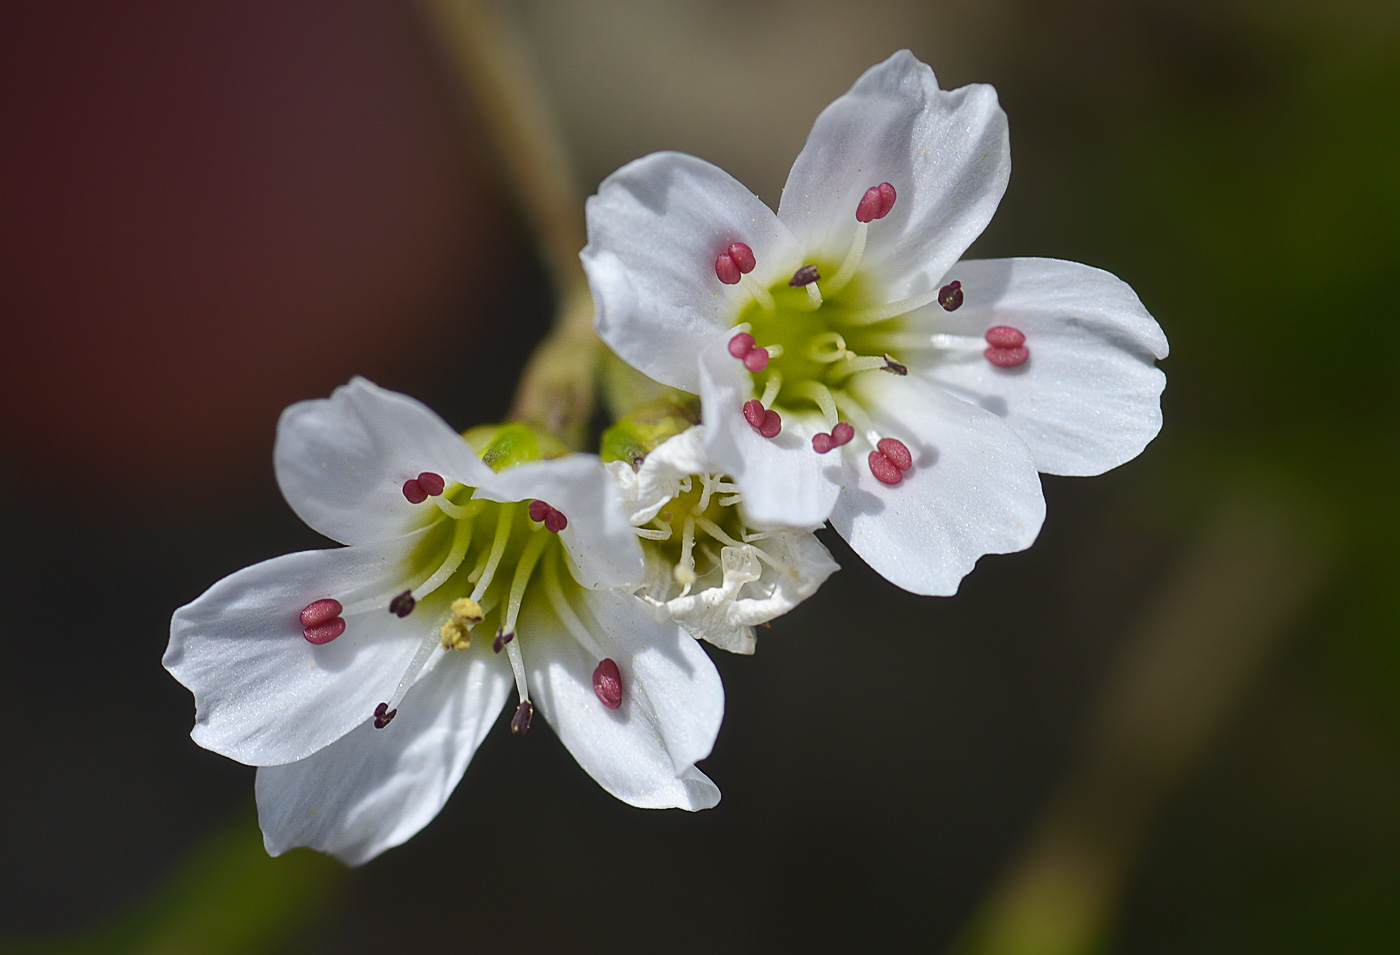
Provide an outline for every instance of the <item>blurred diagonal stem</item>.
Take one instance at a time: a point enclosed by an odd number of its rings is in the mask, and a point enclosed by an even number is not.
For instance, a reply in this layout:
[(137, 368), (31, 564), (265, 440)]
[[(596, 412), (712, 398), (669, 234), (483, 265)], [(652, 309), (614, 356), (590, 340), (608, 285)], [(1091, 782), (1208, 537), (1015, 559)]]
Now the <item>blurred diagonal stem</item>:
[(550, 431), (571, 448), (581, 448), (587, 437), (604, 350), (592, 329), (593, 306), (578, 255), (585, 242), (582, 195), (575, 177), (573, 164), (523, 43), (500, 12), (488, 0), (420, 0), (421, 8), (458, 83), (466, 106), (485, 128), (499, 165), (499, 172), (534, 237), (554, 287), (556, 303), (554, 327), (532, 354), (519, 384), (510, 415)]
[(1334, 556), (1335, 529), (1332, 522), (1313, 513), (1308, 500), (1259, 476), (1239, 483), (1222, 494), (1206, 524), (1172, 571), (1122, 653), (1090, 715), (1077, 766), (1060, 785), (1021, 854), (978, 911), (952, 951), (958, 955), (1089, 955), (1103, 950), (1112, 933), (1125, 882), (1163, 804), (1183, 782), (1214, 733), (1323, 580)]

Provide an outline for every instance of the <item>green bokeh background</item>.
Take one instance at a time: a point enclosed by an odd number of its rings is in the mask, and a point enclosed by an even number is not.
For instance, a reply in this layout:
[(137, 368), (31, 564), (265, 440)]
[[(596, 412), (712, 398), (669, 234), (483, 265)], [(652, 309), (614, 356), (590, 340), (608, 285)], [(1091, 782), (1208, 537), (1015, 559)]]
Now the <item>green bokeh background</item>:
[[(536, 0), (508, 8), (556, 109), (586, 187), (645, 150), (679, 147), (720, 163), (772, 203), (813, 116), (870, 64), (903, 45), (934, 66), (944, 86), (992, 82), (1010, 119), (1014, 173), (1000, 211), (973, 254), (1055, 256), (1100, 266), (1130, 281), (1170, 337), (1164, 431), (1139, 459), (1101, 479), (1045, 479), (1050, 514), (1040, 541), (1026, 554), (986, 559), (952, 600), (914, 599), (881, 582), (833, 537), (843, 569), (816, 598), (763, 633), (754, 659), (718, 657), (730, 702), (709, 772), (726, 794), (717, 810), (696, 816), (633, 811), (600, 793), (545, 731), (517, 741), (496, 729), (439, 819), (408, 844), (355, 871), (305, 851), (266, 859), (252, 812), (252, 774), (188, 743), (189, 699), (158, 667), (169, 612), (221, 576), (259, 558), (318, 543), (279, 503), (264, 456), (185, 495), (168, 469), (105, 492), (100, 459), (76, 489), (35, 478), (35, 450), (21, 441), (3, 466), (15, 691), (6, 757), (3, 947), (17, 951), (178, 952), (522, 951), (919, 950), (981, 953), (1400, 952), (1400, 599), (1396, 501), (1400, 334), (1394, 294), (1400, 233), (1400, 13), (1388, 2), (893, 3), (854, 11), (836, 3), (580, 4)], [(460, 427), (503, 415), (515, 376), (550, 315), (546, 285), (521, 224), (459, 205), (448, 237), (488, 234), (494, 270), (484, 277), (449, 261), (370, 316), (430, 343), (387, 358), (371, 344), (320, 369), (333, 382), (361, 372), (426, 399)], [(387, 42), (422, 81), (385, 90), (389, 110), (417, 110), (486, 193), (500, 191), (475, 131), (454, 107), (453, 80), (426, 21), (400, 11), (386, 40), (381, 3), (299, 4), (294, 31), (283, 13), (247, 12), (272, 39), (240, 65), (255, 74), (272, 58), (318, 63), (297, 42), (338, 43), (347, 71)], [(64, 55), (63, 32), (96, 29), (77, 10), (7, 30), (14, 80), (37, 57)], [(24, 266), (27, 241), (11, 229), (6, 294), (61, 279)], [(64, 103), (15, 82), (11, 107), (64, 124)], [(200, 45), (206, 34), (166, 20), (164, 43)], [(50, 188), (19, 169), (4, 182), (6, 192)], [(6, 325), (66, 320), (7, 308)], [(157, 62), (142, 67), (160, 85), (183, 81)], [(1118, 692), (1142, 706), (1113, 726)], [(372, 203), (373, 176), (342, 200)], [(151, 373), (181, 357), (152, 349)], [(92, 403), (104, 401), (102, 381), (82, 382)], [(1023, 894), (1017, 872), (1046, 876)], [(347, 255), (345, 276), (375, 266)], [(44, 414), (39, 395), (12, 414)], [(123, 321), (118, 303), (94, 322)], [(1076, 863), (1109, 857), (1106, 873)]]

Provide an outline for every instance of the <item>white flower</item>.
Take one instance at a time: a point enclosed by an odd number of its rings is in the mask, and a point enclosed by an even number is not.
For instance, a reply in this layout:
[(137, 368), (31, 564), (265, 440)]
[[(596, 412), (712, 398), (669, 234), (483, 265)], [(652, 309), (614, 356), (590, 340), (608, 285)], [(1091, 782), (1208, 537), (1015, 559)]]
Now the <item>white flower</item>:
[(724, 692), (705, 651), (675, 625), (657, 621), (646, 604), (613, 587), (632, 587), (644, 572), (642, 555), (610, 477), (596, 458), (579, 455), (540, 461), (534, 436), (521, 425), (504, 426), (479, 459), (465, 441), (422, 404), (358, 379), (329, 398), (290, 406), (279, 423), (275, 460), (279, 483), (291, 507), (314, 529), (349, 546), (287, 555), (238, 571), (174, 614), (164, 666), (196, 695), (196, 743), (259, 769), (256, 788), (261, 823), (270, 854), (307, 844), (357, 865), (412, 836), (437, 814), (515, 686), (520, 700), (511, 729), (523, 733), (537, 707), (584, 769), (617, 798), (641, 807), (706, 808), (718, 802), (718, 790), (693, 764), (709, 753), (722, 717)]
[(648, 454), (638, 468), (621, 460), (606, 463), (622, 491), (624, 510), (642, 538), (648, 576), (637, 593), (691, 633), (723, 649), (746, 654), (755, 650), (754, 626), (775, 619), (811, 595), (837, 567), (826, 549), (808, 529), (775, 528), (766, 530), (755, 527), (745, 513), (739, 489), (716, 472), (704, 454), (704, 426), (695, 426), (666, 440)]
[(759, 522), (808, 526), (826, 519), (886, 579), (919, 594), (951, 594), (980, 555), (1025, 549), (1037, 535), (1045, 513), (1037, 472), (1094, 475), (1133, 458), (1159, 430), (1163, 376), (1152, 361), (1167, 354), (1166, 338), (1127, 285), (1107, 273), (1074, 263), (1041, 259), (958, 261), (990, 219), (1005, 189), (1010, 165), (1005, 117), (988, 85), (941, 91), (931, 70), (904, 50), (869, 71), (821, 114), (790, 173), (776, 214), (725, 172), (692, 156), (658, 152), (610, 175), (587, 205), (589, 242), (582, 255), (596, 303), (598, 333), (623, 359), (661, 383), (701, 394), (708, 457), (741, 488), (748, 511)]

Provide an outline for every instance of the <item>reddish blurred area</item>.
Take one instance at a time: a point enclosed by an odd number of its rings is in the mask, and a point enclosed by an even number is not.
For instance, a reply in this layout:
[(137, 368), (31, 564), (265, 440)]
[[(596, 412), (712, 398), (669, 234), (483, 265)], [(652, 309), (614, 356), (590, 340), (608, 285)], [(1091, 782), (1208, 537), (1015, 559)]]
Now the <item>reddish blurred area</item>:
[(479, 139), (465, 126), (412, 8), (373, 0), (294, 0), (246, 5), (169, 2), (133, 4), (27, 4), (9, 9), (0, 58), (4, 206), (0, 221), (0, 306), (4, 316), (7, 360), (0, 387), (5, 442), (12, 466), (42, 470), (48, 490), (62, 493), (100, 473), (106, 488), (131, 500), (235, 482), (266, 471), (276, 414), (292, 400), (324, 395), (354, 372), (391, 384), (428, 341), (448, 334), (455, 303), (507, 253), (476, 226), (505, 215)]

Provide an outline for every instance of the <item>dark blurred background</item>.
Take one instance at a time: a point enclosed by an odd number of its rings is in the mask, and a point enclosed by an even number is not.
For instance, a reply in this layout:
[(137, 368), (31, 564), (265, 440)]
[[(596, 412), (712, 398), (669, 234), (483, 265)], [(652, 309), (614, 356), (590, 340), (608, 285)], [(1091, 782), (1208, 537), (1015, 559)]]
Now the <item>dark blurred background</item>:
[(984, 560), (954, 599), (914, 598), (882, 582), (832, 536), (841, 570), (815, 599), (763, 633), (754, 659), (714, 654), (727, 686), (727, 719), (705, 769), (725, 792), (719, 808), (696, 815), (635, 811), (602, 793), (549, 732), (490, 735), (441, 817), (408, 844), (355, 871), (304, 850), (267, 860), (252, 809), (253, 772), (190, 743), (193, 701), (160, 667), (171, 612), (222, 576), (262, 558), (321, 544), (282, 504), (269, 466), (277, 412), (359, 374), (423, 399), (460, 427), (504, 416), (525, 357), (551, 322), (550, 283), (434, 20), (419, 7), (379, 0), (287, 0), (255, 4), (35, 4), (7, 10), (0, 38), (0, 302), (6, 348), (0, 391), (8, 707), (0, 804), (0, 947), (17, 951), (201, 952), (918, 950), (981, 953), (1400, 952), (1400, 663), (1397, 534), (1396, 248), (1400, 235), (1400, 14), (1389, 0), (887, 3), (522, 0), (502, 7), (539, 74), (587, 192), (613, 168), (654, 148), (680, 148), (719, 163), (773, 204), (812, 119), (864, 69), (903, 45), (934, 66), (943, 87), (992, 82), (1011, 121), (1014, 173), (1000, 212), (972, 254), (1056, 256), (1106, 268), (1131, 282), (1171, 338), (1163, 434), (1135, 461), (1097, 480), (1045, 479), (1049, 518), (1030, 552)]

